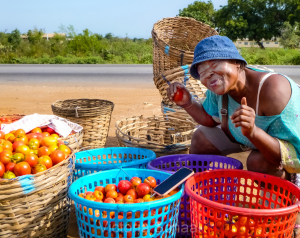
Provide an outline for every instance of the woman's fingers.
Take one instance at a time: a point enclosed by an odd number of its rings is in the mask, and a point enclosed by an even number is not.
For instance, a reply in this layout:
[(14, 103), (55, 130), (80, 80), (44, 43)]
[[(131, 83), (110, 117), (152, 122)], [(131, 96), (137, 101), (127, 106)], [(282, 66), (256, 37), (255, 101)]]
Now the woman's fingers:
[(230, 118), (233, 120), (237, 117), (241, 115), (252, 116), (254, 112), (254, 116), (255, 115), (254, 110), (250, 107), (243, 105), (241, 105), (232, 115)]
[(252, 125), (251, 127), (251, 123), (243, 121), (241, 121), (234, 124), (235, 127), (243, 127), (249, 129), (251, 129)]
[(236, 123), (241, 121), (248, 122), (252, 121), (252, 117), (245, 115), (240, 115), (236, 117), (232, 120), (232, 123)]

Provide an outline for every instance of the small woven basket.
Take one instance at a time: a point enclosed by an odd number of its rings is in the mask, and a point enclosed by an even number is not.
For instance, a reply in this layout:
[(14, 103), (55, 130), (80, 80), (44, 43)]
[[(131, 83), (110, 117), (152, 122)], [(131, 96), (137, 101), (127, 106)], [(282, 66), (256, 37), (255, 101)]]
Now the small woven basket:
[(69, 212), (71, 204), (67, 194), (72, 179), (71, 175), (74, 168), (74, 157), (73, 154), (69, 158), (56, 165), (44, 172), (33, 175), (27, 175), (8, 180), (9, 179), (0, 179), (0, 238), (18, 238), (29, 237), (40, 238), (38, 237), (49, 238), (66, 237), (68, 233)]
[(155, 23), (152, 31), (153, 45), (153, 69), (154, 77), (156, 77), (166, 70), (172, 69), (182, 65), (191, 64), (193, 60), (194, 54), (194, 49), (197, 44), (203, 39), (214, 35), (218, 35), (217, 31), (207, 25), (192, 18), (180, 17), (175, 17), (173, 18), (165, 18)]
[(83, 141), (82, 146), (92, 148), (99, 148), (104, 147), (108, 134), (109, 127), (111, 119), (111, 114), (115, 105), (111, 102), (106, 100), (94, 99), (69, 99), (71, 100), (59, 101), (52, 104), (52, 108), (53, 114), (67, 119), (82, 126), (83, 128)]
[(177, 82), (184, 84), (189, 91), (193, 97), (200, 98), (198, 99), (205, 97), (205, 93), (208, 89), (202, 84), (200, 80), (197, 80), (192, 77), (189, 72), (190, 68), (190, 65), (183, 65), (185, 66), (180, 66), (170, 70), (168, 70), (164, 72), (160, 75), (158, 77), (154, 78), (154, 82), (161, 95), (163, 99), (163, 103), (170, 106), (174, 106), (177, 105), (173, 102), (171, 102), (167, 96), (167, 88), (168, 90), (170, 84)]
[(129, 147), (136, 147), (149, 149), (155, 152), (158, 157), (165, 155), (173, 154), (188, 153), (192, 136), (195, 130), (196, 123), (187, 119), (182, 120), (169, 115), (167, 119), (163, 116), (143, 118), (143, 116), (126, 118), (117, 122), (116, 125), (117, 129), (116, 134), (120, 146)]

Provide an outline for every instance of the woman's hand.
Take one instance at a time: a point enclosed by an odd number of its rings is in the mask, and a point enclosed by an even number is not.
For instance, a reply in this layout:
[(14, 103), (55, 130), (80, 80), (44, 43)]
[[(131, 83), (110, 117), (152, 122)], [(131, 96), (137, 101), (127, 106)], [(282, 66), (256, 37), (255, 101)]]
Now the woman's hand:
[(233, 114), (230, 118), (231, 118), (232, 122), (235, 126), (236, 127), (241, 127), (241, 130), (242, 134), (248, 138), (250, 138), (254, 136), (256, 128), (255, 123), (255, 112), (251, 107), (247, 106), (247, 102), (245, 97), (243, 97), (241, 101), (241, 105)]
[[(180, 106), (183, 105), (188, 102), (191, 98), (191, 96), (189, 92), (185, 87), (184, 85), (178, 82), (177, 82), (170, 84), (168, 89), (167, 90), (167, 95), (170, 100), (170, 101), (174, 101), (176, 104)], [(182, 93), (182, 99), (181, 96), (179, 101), (178, 98), (175, 97), (176, 93), (179, 93), (176, 91), (181, 91)]]

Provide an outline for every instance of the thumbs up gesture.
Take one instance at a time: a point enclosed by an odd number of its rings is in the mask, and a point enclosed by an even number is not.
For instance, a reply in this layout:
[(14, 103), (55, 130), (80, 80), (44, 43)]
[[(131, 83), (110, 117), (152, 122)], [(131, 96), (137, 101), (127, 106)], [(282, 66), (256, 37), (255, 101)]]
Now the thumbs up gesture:
[(246, 97), (243, 97), (241, 101), (241, 106), (234, 112), (230, 118), (235, 126), (236, 127), (241, 127), (241, 130), (242, 134), (248, 138), (253, 137), (256, 128), (255, 123), (255, 112), (251, 107), (247, 106), (247, 102)]

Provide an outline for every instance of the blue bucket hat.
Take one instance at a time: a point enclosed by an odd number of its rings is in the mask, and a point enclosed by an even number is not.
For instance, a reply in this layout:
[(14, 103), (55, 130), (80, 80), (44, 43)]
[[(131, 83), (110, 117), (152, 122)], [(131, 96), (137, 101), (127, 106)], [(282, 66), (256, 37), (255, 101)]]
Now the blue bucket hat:
[(199, 42), (196, 47), (194, 51), (194, 59), (190, 69), (190, 73), (194, 78), (199, 79), (200, 77), (197, 71), (197, 64), (205, 61), (219, 59), (234, 59), (243, 61), (247, 64), (246, 60), (240, 55), (237, 49), (234, 44), (228, 37), (224, 36), (215, 35), (204, 39)]

